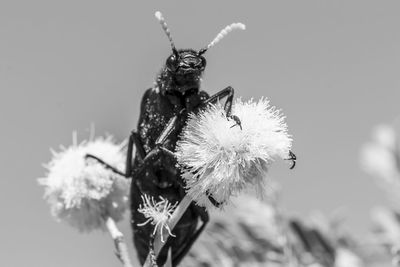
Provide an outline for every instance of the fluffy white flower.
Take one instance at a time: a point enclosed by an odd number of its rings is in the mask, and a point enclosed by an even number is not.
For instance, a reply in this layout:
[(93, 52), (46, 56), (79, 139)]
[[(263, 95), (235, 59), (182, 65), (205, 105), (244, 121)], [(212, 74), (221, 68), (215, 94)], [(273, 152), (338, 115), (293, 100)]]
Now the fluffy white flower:
[(257, 188), (262, 189), (263, 179), (266, 175), (270, 163), (275, 157), (287, 158), (291, 147), (292, 139), (288, 134), (284, 116), (275, 107), (271, 107), (267, 99), (263, 98), (258, 101), (243, 102), (239, 99), (233, 104), (232, 113), (240, 119), (242, 128), (238, 127), (232, 119), (227, 119), (226, 114), (221, 104), (211, 105), (205, 110), (196, 115), (191, 114), (181, 136), (176, 148), (178, 163), (182, 168), (187, 187), (187, 192), (198, 205), (210, 207), (211, 203), (206, 196), (211, 195), (218, 203), (226, 202), (230, 196), (240, 191), (248, 184), (254, 184)]
[(81, 231), (86, 232), (99, 228), (104, 229), (104, 217), (110, 217), (116, 221), (121, 220), (125, 211), (128, 206), (129, 180), (122, 176), (118, 175), (91, 159), (85, 159), (85, 154), (91, 154), (96, 156), (119, 169), (123, 169), (125, 165), (125, 158), (121, 145), (114, 143), (111, 137), (105, 138), (98, 138), (92, 141), (85, 141), (79, 144), (74, 143), (73, 145), (67, 148), (62, 147), (61, 152), (56, 152), (52, 151), (53, 157), (49, 163), (45, 165), (48, 172), (46, 177), (38, 179), (39, 183), (45, 187), (45, 193), (44, 197), (50, 205), (52, 215), (59, 220), (66, 221), (67, 223)]
[(377, 233), (378, 233), (377, 237), (384, 242), (387, 246), (392, 247), (400, 247), (400, 225), (398, 221), (397, 214), (391, 210), (385, 207), (374, 207), (371, 212), (371, 216), (374, 226), (374, 228), (378, 230)]
[(375, 178), (378, 184), (387, 192), (390, 199), (394, 204), (399, 205), (400, 201), (399, 192), (400, 194), (400, 180), (399, 157), (400, 153), (399, 140), (393, 127), (386, 125), (376, 126), (373, 132), (373, 140), (362, 147), (361, 154), (361, 165), (364, 170)]
[(361, 163), (364, 170), (372, 175), (375, 175), (386, 180), (391, 180), (394, 176), (397, 180), (397, 178), (399, 171), (397, 168), (395, 153), (399, 153), (398, 151), (396, 134), (393, 128), (387, 125), (380, 125), (375, 128), (373, 132), (373, 141), (364, 145), (361, 152)]
[(164, 227), (168, 231), (169, 235), (176, 237), (172, 233), (170, 228), (167, 223), (168, 219), (172, 216), (172, 214), (178, 203), (172, 204), (167, 200), (160, 196), (161, 201), (156, 202), (153, 197), (149, 197), (148, 195), (141, 196), (144, 205), (140, 205), (138, 211), (142, 213), (148, 220), (143, 223), (138, 224), (138, 226), (143, 226), (150, 222), (150, 223), (154, 225), (154, 229), (153, 236), (158, 230), (161, 234), (161, 241), (164, 242), (163, 231)]

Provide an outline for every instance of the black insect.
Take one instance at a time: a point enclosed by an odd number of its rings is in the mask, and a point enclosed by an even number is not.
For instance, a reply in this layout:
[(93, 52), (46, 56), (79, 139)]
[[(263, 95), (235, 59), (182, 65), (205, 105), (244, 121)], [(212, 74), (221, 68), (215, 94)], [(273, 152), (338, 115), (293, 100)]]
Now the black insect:
[[(230, 86), (212, 96), (199, 89), (202, 75), (206, 66), (206, 59), (202, 56), (207, 50), (218, 42), (230, 31), (237, 28), (244, 28), (243, 24), (238, 23), (232, 24), (223, 29), (207, 47), (198, 51), (191, 49), (176, 49), (168, 28), (161, 14), (157, 11), (156, 16), (169, 39), (172, 49), (172, 54), (167, 58), (166, 63), (157, 77), (154, 87), (146, 90), (142, 99), (137, 130), (132, 132), (129, 139), (127, 152), (126, 171), (122, 173), (93, 155), (86, 155), (95, 159), (120, 174), (132, 179), (130, 196), (133, 236), (134, 242), (140, 262), (144, 263), (149, 252), (149, 243), (154, 228), (149, 224), (142, 226), (136, 225), (146, 221), (142, 213), (137, 211), (142, 202), (141, 195), (146, 194), (157, 199), (161, 196), (171, 203), (180, 202), (185, 195), (184, 183), (182, 179), (180, 170), (176, 167), (176, 160), (173, 151), (190, 112), (197, 113), (211, 103), (216, 103), (226, 98), (224, 106), (227, 116), (227, 120), (231, 120), (233, 125), (241, 127), (240, 119), (231, 113), (234, 90)], [(157, 264), (162, 266), (166, 260), (169, 247), (172, 251), (172, 263), (175, 267), (187, 253), (201, 233), (209, 220), (209, 216), (205, 209), (192, 203), (173, 230), (174, 238), (169, 238), (157, 257)], [(216, 206), (220, 205), (210, 194), (209, 199)], [(136, 148), (136, 155), (132, 160), (134, 144)], [(295, 163), (294, 153), (291, 159)], [(199, 219), (203, 223), (198, 227)]]

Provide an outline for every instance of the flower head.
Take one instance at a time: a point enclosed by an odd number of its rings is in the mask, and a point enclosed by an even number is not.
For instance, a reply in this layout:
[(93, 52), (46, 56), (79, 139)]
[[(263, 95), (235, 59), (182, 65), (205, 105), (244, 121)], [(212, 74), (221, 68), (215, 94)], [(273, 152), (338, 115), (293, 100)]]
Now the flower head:
[(258, 101), (243, 102), (239, 99), (233, 104), (232, 113), (240, 119), (242, 128), (238, 127), (231, 127), (236, 124), (233, 120), (227, 119), (227, 114), (221, 104), (211, 105), (205, 110), (196, 115), (191, 114), (176, 148), (178, 163), (183, 169), (183, 177), (186, 182), (187, 192), (199, 205), (209, 207), (211, 203), (206, 196), (211, 195), (218, 203), (226, 202), (230, 196), (240, 191), (248, 184), (255, 184), (261, 193), (263, 179), (267, 173), (269, 164), (277, 157), (284, 158), (288, 156), (292, 141), (287, 132), (287, 126), (281, 113), (275, 107), (271, 107), (267, 99), (263, 98)]
[(366, 172), (373, 175), (379, 185), (385, 190), (392, 201), (397, 205), (400, 203), (400, 199), (399, 195), (400, 191), (400, 153), (399, 140), (393, 127), (388, 125), (380, 125), (373, 130), (373, 141), (364, 145), (361, 151), (361, 165)]
[(360, 267), (364, 266), (364, 264), (359, 256), (350, 250), (346, 248), (338, 248), (336, 252), (335, 263), (334, 267)]
[(375, 128), (373, 132), (373, 141), (364, 145), (361, 156), (361, 162), (364, 169), (369, 173), (380, 177), (385, 179), (389, 179), (398, 175), (399, 171), (397, 164), (396, 153), (400, 153), (400, 150), (397, 146), (398, 142), (396, 136), (396, 134), (393, 128), (387, 125), (380, 125)]
[(177, 203), (172, 205), (169, 201), (160, 196), (159, 198), (162, 199), (158, 202), (155, 202), (154, 197), (150, 197), (147, 195), (143, 195), (141, 196), (143, 204), (140, 205), (138, 211), (142, 213), (148, 220), (143, 223), (137, 224), (139, 226), (145, 225), (150, 222), (154, 226), (154, 230), (153, 235), (159, 230), (161, 234), (161, 241), (164, 242), (163, 233), (163, 228), (167, 229), (169, 235), (174, 236), (172, 233), (170, 228), (167, 223), (168, 219), (171, 217), (173, 212), (177, 205)]
[(104, 216), (110, 217), (116, 221), (121, 220), (128, 205), (129, 182), (126, 178), (114, 173), (93, 160), (85, 159), (85, 154), (92, 154), (102, 159), (117, 168), (123, 169), (125, 156), (122, 151), (122, 145), (115, 144), (110, 136), (106, 138), (100, 138), (90, 141), (85, 141), (63, 149), (59, 152), (53, 152), (53, 157), (50, 162), (46, 165), (47, 173), (46, 177), (38, 179), (39, 183), (45, 187), (45, 193), (44, 197), (50, 205), (52, 215), (56, 218), (64, 221), (81, 231), (90, 231), (95, 229), (104, 227)]
[(371, 212), (371, 216), (374, 226), (374, 228), (378, 230), (377, 233), (377, 237), (389, 247), (400, 247), (400, 225), (398, 219), (398, 214), (394, 211), (388, 208), (384, 207), (374, 207)]

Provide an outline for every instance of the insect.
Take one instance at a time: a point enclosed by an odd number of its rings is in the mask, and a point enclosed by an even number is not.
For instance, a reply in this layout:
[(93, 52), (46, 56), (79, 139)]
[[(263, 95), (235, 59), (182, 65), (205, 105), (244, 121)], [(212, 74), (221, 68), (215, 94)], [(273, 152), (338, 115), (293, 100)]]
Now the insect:
[[(156, 12), (156, 16), (168, 38), (173, 52), (167, 59), (165, 65), (157, 76), (154, 87), (146, 90), (141, 102), (137, 131), (132, 131), (128, 143), (126, 169), (124, 173), (114, 168), (92, 154), (86, 156), (96, 160), (118, 173), (132, 179), (130, 196), (132, 225), (134, 242), (140, 262), (143, 264), (149, 252), (149, 243), (153, 230), (152, 225), (137, 226), (146, 220), (141, 212), (137, 210), (142, 202), (141, 195), (146, 194), (157, 199), (160, 195), (171, 203), (179, 202), (185, 195), (185, 187), (180, 171), (176, 166), (176, 160), (173, 152), (182, 130), (190, 113), (196, 113), (209, 105), (225, 99), (224, 109), (227, 115), (227, 119), (232, 121), (233, 126), (241, 127), (240, 119), (231, 113), (234, 89), (230, 86), (211, 96), (200, 90), (201, 78), (206, 66), (206, 60), (203, 56), (205, 52), (216, 44), (231, 31), (237, 29), (244, 29), (244, 25), (240, 23), (234, 23), (224, 28), (209, 45), (198, 51), (191, 49), (176, 49), (172, 37), (165, 21), (160, 12)], [(175, 267), (186, 254), (204, 229), (209, 219), (208, 214), (205, 209), (192, 203), (173, 230), (175, 237), (169, 239), (158, 255), (157, 264), (161, 266), (166, 260), (168, 249), (171, 248), (172, 254), (172, 263)], [(220, 204), (210, 195), (209, 199), (216, 207)], [(133, 146), (136, 146), (136, 154), (133, 160)], [(290, 158), (295, 164), (295, 157), (292, 152)], [(202, 224), (198, 226), (201, 219)]]

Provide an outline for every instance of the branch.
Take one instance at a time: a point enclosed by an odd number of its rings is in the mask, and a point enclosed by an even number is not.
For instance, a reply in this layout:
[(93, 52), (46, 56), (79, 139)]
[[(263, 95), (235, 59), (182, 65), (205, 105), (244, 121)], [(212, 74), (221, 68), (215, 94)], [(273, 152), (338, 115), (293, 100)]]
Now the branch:
[(117, 227), (115, 221), (110, 217), (106, 217), (105, 222), (105, 224), (114, 242), (116, 250), (115, 253), (118, 258), (122, 263), (124, 267), (133, 267), (128, 253), (128, 249), (126, 244), (124, 241), (124, 237)]

